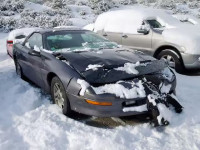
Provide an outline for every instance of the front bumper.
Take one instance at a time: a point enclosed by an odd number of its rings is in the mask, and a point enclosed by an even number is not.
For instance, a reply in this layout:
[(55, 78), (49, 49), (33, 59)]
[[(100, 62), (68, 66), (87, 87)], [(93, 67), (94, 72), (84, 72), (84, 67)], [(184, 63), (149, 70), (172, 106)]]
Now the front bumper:
[[(146, 105), (146, 98), (128, 99), (130, 100), (118, 99), (113, 99), (112, 101), (112, 97), (110, 100), (104, 99), (104, 101), (111, 102), (112, 102), (112, 106), (106, 106), (94, 105), (90, 104), (85, 101), (84, 97), (68, 94), (68, 97), (70, 101), (71, 109), (77, 112), (88, 115), (92, 116), (103, 117), (112, 117), (129, 116), (134, 115), (143, 114), (148, 112), (147, 109), (142, 111), (127, 111), (128, 112), (123, 111), (124, 108), (131, 108), (135, 107), (136, 109), (137, 110), (138, 107)], [(125, 102), (132, 102), (132, 104), (128, 104)], [(100, 99), (99, 101), (101, 101)]]
[(181, 53), (184, 65), (186, 69), (195, 69), (200, 70), (200, 55), (195, 55), (191, 54)]
[[(148, 112), (147, 107), (145, 107), (147, 103), (147, 97), (143, 98), (127, 99), (120, 98), (113, 94), (106, 93), (97, 95), (94, 90), (88, 88), (88, 91), (85, 92), (84, 96), (80, 96), (80, 92), (81, 88), (76, 82), (76, 80), (72, 80), (70, 83), (69, 88), (66, 90), (67, 96), (70, 102), (71, 109), (77, 112), (88, 115), (92, 116), (103, 117), (112, 117), (129, 116), (134, 115), (143, 114)], [(169, 72), (163, 70), (164, 72), (161, 71), (157, 73), (153, 74), (144, 75), (139, 78), (136, 78), (128, 80), (125, 82), (131, 81), (138, 82), (133, 80), (142, 80), (146, 95), (152, 94), (152, 90), (153, 91), (160, 93), (175, 93), (176, 83), (176, 79), (175, 75), (171, 72), (173, 76), (169, 82), (168, 78), (171, 76)], [(97, 102), (105, 102), (112, 103), (112, 105), (110, 106), (106, 106), (90, 104), (91, 103), (86, 102), (86, 99)], [(162, 91), (162, 86), (164, 85), (168, 85), (171, 84), (171, 88), (167, 92), (166, 90)]]

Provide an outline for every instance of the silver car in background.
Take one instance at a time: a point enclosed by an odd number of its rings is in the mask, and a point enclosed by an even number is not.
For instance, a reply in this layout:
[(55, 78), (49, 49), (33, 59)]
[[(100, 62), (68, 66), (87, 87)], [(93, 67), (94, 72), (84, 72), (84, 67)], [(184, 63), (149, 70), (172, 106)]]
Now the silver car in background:
[(200, 69), (200, 34), (199, 36), (200, 27), (198, 23), (191, 24), (183, 22), (178, 19), (174, 17), (168, 12), (162, 10), (146, 8), (128, 8), (130, 9), (113, 10), (99, 15), (94, 25), (89, 25), (88, 27), (97, 33), (105, 37), (110, 40), (122, 45), (136, 50), (140, 50), (153, 56), (159, 59), (163, 58), (167, 60), (170, 66), (175, 68), (177, 72), (182, 72), (186, 69)]

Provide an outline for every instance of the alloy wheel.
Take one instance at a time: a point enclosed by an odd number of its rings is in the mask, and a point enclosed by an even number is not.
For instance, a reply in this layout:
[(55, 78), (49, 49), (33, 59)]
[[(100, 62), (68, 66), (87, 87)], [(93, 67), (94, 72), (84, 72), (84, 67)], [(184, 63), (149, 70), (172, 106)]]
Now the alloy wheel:
[(175, 68), (175, 62), (174, 58), (170, 55), (166, 55), (162, 56), (163, 60), (164, 58), (168, 63), (170, 67)]
[(63, 94), (62, 94), (60, 85), (57, 83), (55, 83), (53, 88), (54, 94), (54, 98), (55, 102), (59, 107), (63, 109), (64, 107), (64, 101)]

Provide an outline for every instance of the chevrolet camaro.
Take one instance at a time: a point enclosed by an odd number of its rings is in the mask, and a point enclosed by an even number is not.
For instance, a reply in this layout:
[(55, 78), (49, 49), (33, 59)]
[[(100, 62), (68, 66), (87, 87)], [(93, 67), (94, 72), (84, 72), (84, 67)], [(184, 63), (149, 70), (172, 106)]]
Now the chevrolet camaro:
[(176, 96), (176, 79), (175, 75), (164, 60), (158, 60), (141, 52), (128, 49), (118, 45), (90, 31), (74, 28), (68, 29), (39, 29), (27, 37), (23, 43), (14, 44), (13, 55), (17, 74), (22, 78), (27, 78), (52, 95), (53, 103), (57, 104), (65, 115), (70, 115), (74, 111), (88, 115), (104, 117), (118, 116), (127, 116), (140, 114), (150, 112), (154, 119), (154, 123), (158, 125), (165, 125), (169, 123), (161, 112), (161, 104), (167, 108), (171, 105), (175, 107), (175, 112), (182, 112), (182, 107), (178, 102)]

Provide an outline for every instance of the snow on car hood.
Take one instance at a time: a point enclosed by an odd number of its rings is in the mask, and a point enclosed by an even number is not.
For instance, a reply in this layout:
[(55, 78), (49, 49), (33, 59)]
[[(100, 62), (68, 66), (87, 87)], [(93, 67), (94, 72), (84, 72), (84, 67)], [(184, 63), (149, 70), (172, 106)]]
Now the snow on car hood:
[[(117, 82), (117, 81), (132, 78), (137, 76), (151, 73), (159, 71), (163, 69), (167, 66), (165, 62), (161, 60), (161, 61), (157, 60), (150, 56), (142, 54), (139, 53), (131, 50), (127, 50), (119, 49), (117, 50), (101, 50), (104, 51), (100, 54), (95, 52), (82, 52), (78, 53), (72, 52), (63, 53), (61, 54), (77, 72), (79, 72), (85, 80), (91, 84), (101, 84)], [(133, 68), (133, 71), (129, 70)]]
[(162, 32), (163, 36), (167, 42), (173, 43), (178, 45), (182, 47), (183, 51), (184, 52), (190, 54), (200, 54), (200, 34), (199, 36), (200, 30), (200, 26), (188, 25), (183, 24), (173, 28), (167, 28)]

